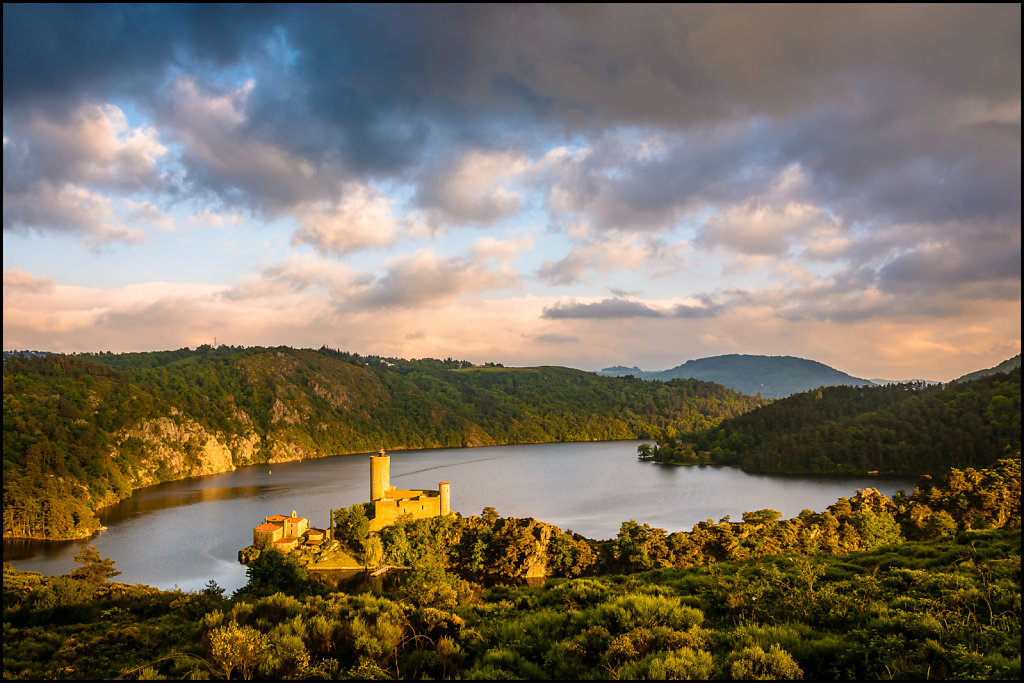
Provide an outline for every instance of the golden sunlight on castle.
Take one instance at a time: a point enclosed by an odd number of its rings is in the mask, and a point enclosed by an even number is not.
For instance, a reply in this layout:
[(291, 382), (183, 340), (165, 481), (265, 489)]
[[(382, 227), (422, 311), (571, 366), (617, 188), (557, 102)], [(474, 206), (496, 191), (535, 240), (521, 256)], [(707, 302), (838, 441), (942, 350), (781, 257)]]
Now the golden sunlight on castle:
[[(370, 502), (367, 512), (371, 532), (378, 531), (402, 519), (423, 519), (451, 514), (450, 482), (439, 482), (439, 490), (421, 490), (397, 489), (390, 484), (390, 458), (382, 449), (378, 455), (370, 456)], [(253, 528), (253, 548), (274, 547), (285, 552), (301, 547), (311, 548), (315, 551), (332, 537), (330, 527), (325, 530), (312, 528), (307, 518), (297, 516), (297, 512), (293, 510), (290, 516), (276, 514), (265, 517), (264, 522)]]
[(390, 458), (382, 449), (379, 454), (371, 457), (370, 486), (370, 503), (373, 514), (369, 514), (371, 531), (378, 531), (402, 518), (421, 519), (451, 514), (450, 495), (450, 482), (439, 482), (439, 490), (417, 490), (397, 489), (390, 484)]
[(253, 546), (258, 548), (263, 547), (274, 547), (285, 552), (295, 549), (301, 544), (318, 548), (325, 540), (326, 532), (322, 530), (311, 528), (308, 519), (298, 516), (295, 510), (288, 516), (275, 514), (266, 517), (263, 523), (253, 528)]

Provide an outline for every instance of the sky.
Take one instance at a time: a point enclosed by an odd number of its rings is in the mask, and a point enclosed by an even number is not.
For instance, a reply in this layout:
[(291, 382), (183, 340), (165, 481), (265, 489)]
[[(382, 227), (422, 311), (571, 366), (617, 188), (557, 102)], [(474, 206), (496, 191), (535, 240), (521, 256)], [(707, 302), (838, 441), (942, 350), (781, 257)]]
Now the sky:
[(202, 345), (329, 347), (366, 355), (599, 369), (617, 364), (658, 371), (698, 358), (728, 354), (789, 355), (816, 360), (861, 378), (950, 380), (1021, 353), (1021, 5), (25, 5), (3, 4), (3, 349), (147, 352)]

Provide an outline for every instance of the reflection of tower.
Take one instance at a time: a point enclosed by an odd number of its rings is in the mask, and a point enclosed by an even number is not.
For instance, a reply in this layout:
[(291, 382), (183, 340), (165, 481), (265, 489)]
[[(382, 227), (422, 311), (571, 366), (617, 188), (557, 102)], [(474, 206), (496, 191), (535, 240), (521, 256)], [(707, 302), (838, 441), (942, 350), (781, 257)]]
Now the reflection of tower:
[(390, 459), (382, 448), (377, 456), (371, 456), (370, 497), (371, 502), (384, 499), (390, 486)]
[(440, 504), (440, 508), (439, 515), (447, 515), (451, 513), (450, 502), (450, 482), (439, 482)]

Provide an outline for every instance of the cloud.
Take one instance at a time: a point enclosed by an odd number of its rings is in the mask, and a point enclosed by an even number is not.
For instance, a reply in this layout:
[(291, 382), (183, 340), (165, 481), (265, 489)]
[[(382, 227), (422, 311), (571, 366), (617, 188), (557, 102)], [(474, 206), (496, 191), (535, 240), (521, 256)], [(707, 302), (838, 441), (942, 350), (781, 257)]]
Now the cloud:
[(207, 225), (220, 228), (221, 227), (239, 225), (244, 221), (244, 217), (240, 214), (227, 212), (228, 213), (222, 213), (214, 211), (211, 207), (205, 207), (202, 211), (192, 214), (189, 218), (189, 222), (196, 225)]
[(551, 333), (540, 334), (533, 337), (533, 341), (543, 344), (561, 345), (562, 344), (575, 344), (580, 341), (579, 337), (572, 335), (557, 334)]
[[(66, 120), (57, 120), (34, 111), (25, 116), (5, 118), (3, 208), (3, 230), (23, 233), (40, 232), (81, 236), (86, 244), (92, 247), (113, 242), (141, 242), (144, 232), (116, 216), (114, 197), (120, 192), (163, 191), (166, 185), (161, 165), (169, 150), (158, 139), (155, 129), (148, 126), (130, 127), (122, 110), (116, 106), (85, 103), (73, 110)], [(170, 227), (167, 217), (149, 200), (138, 202), (123, 198), (130, 223), (140, 220), (165, 230)]]
[(69, 184), (58, 187), (46, 182), (39, 182), (32, 186), (29, 190), (4, 196), (4, 231), (29, 233), (33, 231), (81, 236), (87, 246), (94, 248), (113, 242), (137, 243), (144, 240), (144, 232), (119, 222), (115, 215), (112, 201), (105, 196), (91, 192), (85, 188)]
[(150, 201), (135, 201), (128, 198), (123, 198), (119, 201), (127, 210), (127, 219), (134, 224), (144, 223), (164, 232), (176, 232), (177, 228), (173, 218)]
[(311, 244), (319, 253), (339, 255), (372, 247), (379, 247), (391, 245), (399, 234), (399, 223), (392, 214), (391, 200), (371, 187), (355, 183), (347, 183), (340, 191), (340, 198), (334, 201), (323, 201), (302, 205), (297, 208), (299, 227), (292, 239), (293, 244)]
[(397, 308), (430, 307), (465, 294), (471, 294), (490, 289), (504, 289), (515, 285), (517, 278), (514, 272), (504, 267), (493, 269), (486, 264), (451, 255), (439, 256), (430, 248), (410, 256), (399, 259), (389, 267), (385, 275), (361, 286), (354, 286), (346, 298), (338, 303), (343, 310), (373, 310)]
[(168, 148), (158, 140), (157, 130), (150, 126), (130, 127), (123, 111), (115, 105), (85, 102), (72, 111), (66, 119), (53, 118), (35, 110), (25, 117), (5, 117), (4, 172), (5, 191), (25, 188), (39, 181), (76, 183), (98, 188), (129, 190), (154, 189), (159, 191), (162, 182), (159, 164), (168, 154)]
[(663, 317), (664, 313), (654, 309), (639, 301), (620, 299), (605, 299), (594, 303), (580, 303), (574, 302), (562, 303), (547, 307), (543, 310), (542, 317), (548, 319), (607, 318), (613, 319), (642, 317), (657, 318)]
[(351, 287), (368, 282), (368, 278), (355, 272), (347, 266), (332, 260), (321, 259), (310, 255), (292, 255), (284, 261), (261, 268), (257, 273), (244, 275), (231, 287), (222, 293), (225, 298), (234, 301), (270, 299), (307, 291), (314, 291), (332, 298), (344, 297)]
[(676, 274), (688, 266), (685, 256), (685, 242), (668, 244), (660, 238), (613, 231), (596, 235), (583, 227), (577, 227), (570, 230), (576, 244), (568, 255), (557, 261), (546, 261), (537, 271), (538, 277), (553, 285), (568, 285), (584, 280), (590, 273), (605, 274), (618, 270), (642, 271), (653, 277), (661, 277)]
[(531, 166), (529, 160), (517, 152), (493, 152), (477, 149), (473, 149), (439, 164), (428, 166), (420, 175), (415, 201), (418, 206), (432, 212), (436, 224), (472, 225), (485, 226), (497, 222), (518, 212), (523, 206), (523, 194), (516, 189), (519, 179)]
[(168, 94), (162, 96), (162, 107), (156, 111), (158, 121), (182, 146), (180, 161), (187, 170), (187, 179), (194, 192), (211, 193), (222, 202), (235, 203), (273, 213), (304, 201), (317, 201), (331, 196), (339, 178), (320, 167), (313, 158), (299, 150), (291, 150), (272, 141), (251, 125), (247, 104), (256, 84), (252, 79), (236, 88), (228, 90), (209, 88), (190, 76), (176, 79)]
[(495, 259), (503, 263), (510, 262), (522, 253), (531, 251), (534, 247), (534, 238), (527, 234), (514, 239), (504, 240), (489, 236), (481, 237), (475, 240), (471, 247), (470, 252), (474, 259)]
[(714, 302), (711, 298), (706, 295), (699, 297), (700, 305), (690, 304), (679, 304), (673, 307), (671, 314), (673, 317), (690, 319), (697, 318), (711, 318), (716, 317), (726, 310), (726, 307), (722, 304)]
[(5, 296), (16, 291), (41, 292), (52, 290), (54, 286), (54, 280), (51, 278), (39, 278), (18, 268), (13, 268), (3, 271), (3, 285)]

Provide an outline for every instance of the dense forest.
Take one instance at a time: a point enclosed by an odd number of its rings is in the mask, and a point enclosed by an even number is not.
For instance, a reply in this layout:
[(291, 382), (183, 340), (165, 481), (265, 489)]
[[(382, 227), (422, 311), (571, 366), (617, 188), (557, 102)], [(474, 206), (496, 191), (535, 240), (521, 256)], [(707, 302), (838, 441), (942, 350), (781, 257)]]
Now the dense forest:
[(494, 364), (478, 367), (465, 361), (368, 357), (329, 349), (207, 347), (153, 353), (10, 355), (4, 359), (3, 536), (66, 539), (88, 535), (99, 526), (94, 510), (128, 496), (134, 488), (163, 481), (230, 470), (241, 465), (389, 449), (476, 446), (501, 444), (644, 438), (680, 434), (707, 427), (767, 402), (710, 383), (693, 380), (650, 383), (628, 378), (611, 378), (561, 367), (507, 368)]
[(860, 473), (873, 471), (883, 474), (912, 475), (943, 472), (949, 468), (983, 467), (1020, 452), (1021, 444), (1021, 371), (1019, 366), (1009, 371), (943, 385), (912, 383), (870, 387), (832, 386), (792, 396), (728, 419), (715, 426), (683, 435), (662, 437), (656, 447), (641, 447), (640, 458), (666, 463), (735, 465), (751, 472), (782, 473)]
[[(887, 678), (1019, 680), (1020, 676), (1020, 456), (983, 469), (954, 470), (922, 481), (913, 493), (892, 499), (867, 489), (819, 514), (808, 511), (789, 521), (771, 509), (745, 513), (742, 520), (699, 523), (691, 532), (669, 534), (629, 520), (613, 540), (598, 542), (571, 536), (533, 519), (503, 519), (490, 509), (477, 517), (423, 520), (396, 525), (389, 533), (348, 539), (389, 562), (408, 562), (412, 567), (395, 586), (340, 592), (315, 581), (293, 556), (266, 550), (247, 567), (248, 584), (229, 597), (213, 580), (200, 592), (167, 591), (113, 582), (117, 568), (87, 545), (76, 560), (82, 565), (68, 576), (48, 577), (3, 566), (4, 676), (11, 679), (233, 679), (694, 679), (858, 680)], [(513, 570), (542, 542), (553, 579), (524, 586)]]

